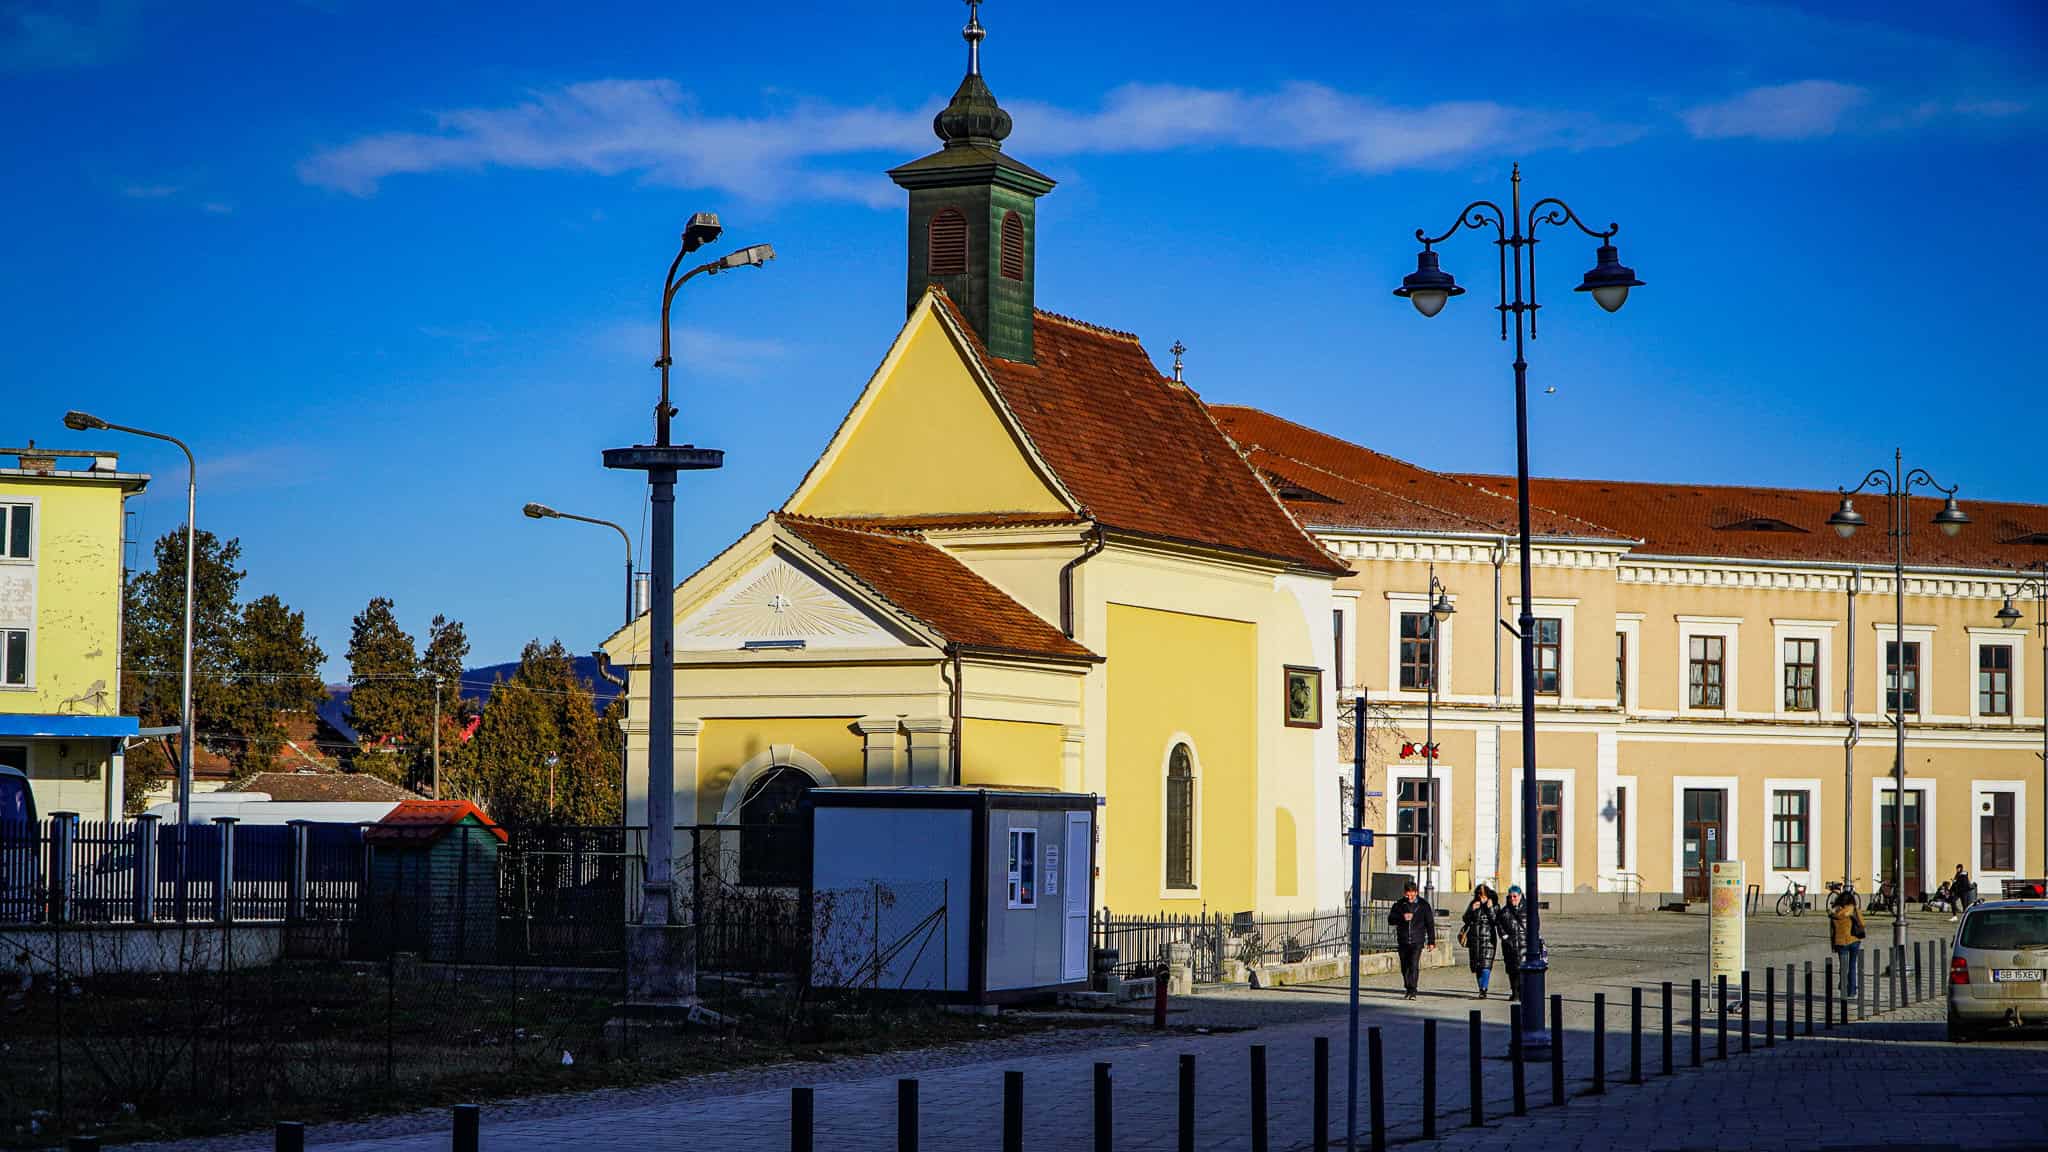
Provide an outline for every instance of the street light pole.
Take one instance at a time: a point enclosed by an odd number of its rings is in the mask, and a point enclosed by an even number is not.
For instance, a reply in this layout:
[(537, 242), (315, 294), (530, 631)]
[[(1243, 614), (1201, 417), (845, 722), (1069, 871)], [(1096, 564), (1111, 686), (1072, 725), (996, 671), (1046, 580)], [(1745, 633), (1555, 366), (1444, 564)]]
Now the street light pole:
[(1434, 778), (1434, 769), (1437, 753), (1433, 735), (1433, 715), (1440, 661), (1441, 623), (1455, 612), (1444, 586), (1435, 575), (1433, 561), (1429, 569), (1427, 621), (1430, 632), (1430, 660), (1427, 685), (1424, 753), (1428, 819), (1429, 825), (1425, 845), (1425, 898), (1432, 910), (1436, 909), (1436, 888), (1440, 817), (1442, 813)]
[[(1881, 468), (1871, 470), (1854, 489), (1841, 489), (1842, 503), (1826, 522), (1844, 539), (1851, 537), (1866, 521), (1853, 507), (1852, 497), (1868, 489), (1882, 494), (1887, 501), (1888, 533), (1893, 540), (1895, 626), (1886, 673), (1884, 696), (1888, 698), (1895, 730), (1892, 947), (1904, 948), (1906, 941), (1905, 896), (1903, 886), (1906, 799), (1905, 780), (1906, 717), (1903, 612), (1906, 546), (1910, 535), (1909, 500), (1913, 487), (1928, 487), (1946, 495), (1945, 505), (1931, 520), (1945, 535), (1954, 536), (1971, 520), (1957, 504), (1954, 486), (1942, 486), (1925, 469), (1904, 470), (1902, 450), (1895, 449), (1893, 470), (1887, 472)], [(1919, 689), (1917, 659), (1914, 670), (1914, 703), (1917, 712)], [(1922, 821), (1932, 819), (1932, 813), (1922, 813)]]
[[(1538, 225), (1572, 225), (1598, 242), (1595, 267), (1586, 273), (1575, 291), (1588, 292), (1606, 312), (1619, 310), (1632, 287), (1642, 285), (1632, 269), (1620, 264), (1613, 240), (1618, 224), (1599, 232), (1590, 228), (1561, 200), (1545, 197), (1523, 212), (1518, 164), (1511, 174), (1511, 212), (1484, 198), (1467, 205), (1450, 228), (1434, 238), (1419, 228), (1414, 234), (1423, 246), (1416, 269), (1394, 293), (1408, 299), (1425, 318), (1438, 314), (1450, 297), (1464, 293), (1449, 273), (1443, 272), (1434, 246), (1463, 229), (1494, 228), (1500, 256), (1501, 339), (1507, 340), (1510, 315), (1513, 319), (1520, 584), (1519, 615), (1522, 766), (1521, 801), (1527, 937), (1522, 985), (1523, 1046), (1528, 1059), (1548, 1060), (1552, 1041), (1545, 1017), (1547, 956), (1540, 933), (1536, 763), (1535, 670), (1525, 338), (1536, 338), (1538, 309), (1535, 264)], [(1524, 250), (1529, 268), (1524, 276)]]
[(609, 468), (647, 472), (651, 504), (650, 557), (651, 567), (647, 810), (648, 833), (640, 920), (629, 931), (627, 958), (628, 1001), (642, 1006), (675, 1008), (695, 1003), (691, 941), (676, 929), (672, 876), (674, 825), (674, 489), (677, 472), (721, 468), (723, 451), (671, 444), (671, 420), (676, 411), (670, 404), (670, 311), (675, 292), (695, 275), (764, 264), (775, 256), (768, 244), (750, 246), (676, 275), (686, 256), (718, 237), (723, 229), (714, 213), (698, 213), (691, 218), (667, 275), (661, 306), (660, 396), (655, 409), (656, 444), (604, 450), (603, 463)]
[(615, 522), (560, 511), (539, 503), (526, 503), (522, 510), (524, 516), (534, 519), (563, 519), (611, 528), (619, 534), (625, 547), (624, 623), (630, 626), (634, 617), (633, 605), (634, 597), (634, 553), (630, 537), (624, 528)]
[(2023, 617), (2012, 602), (2016, 595), (2030, 594), (2036, 599), (2037, 615), (2036, 627), (2041, 639), (2041, 659), (2036, 669), (2036, 679), (2040, 682), (2042, 731), (2042, 807), (2043, 869), (2048, 872), (2048, 561), (2040, 566), (2039, 575), (2024, 580), (2008, 593), (1996, 617), (2002, 626), (2011, 626)]

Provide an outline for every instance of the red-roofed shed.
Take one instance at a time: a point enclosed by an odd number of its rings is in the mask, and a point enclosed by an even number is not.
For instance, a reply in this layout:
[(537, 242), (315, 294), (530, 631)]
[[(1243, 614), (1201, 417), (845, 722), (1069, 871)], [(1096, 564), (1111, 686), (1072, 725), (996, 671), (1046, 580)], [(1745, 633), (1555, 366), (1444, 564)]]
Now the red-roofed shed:
[(404, 801), (363, 834), (369, 853), (369, 889), (359, 925), (384, 950), (414, 952), (423, 958), (444, 961), (488, 962), (496, 959), (499, 849), (507, 834), (471, 802), (451, 800)]

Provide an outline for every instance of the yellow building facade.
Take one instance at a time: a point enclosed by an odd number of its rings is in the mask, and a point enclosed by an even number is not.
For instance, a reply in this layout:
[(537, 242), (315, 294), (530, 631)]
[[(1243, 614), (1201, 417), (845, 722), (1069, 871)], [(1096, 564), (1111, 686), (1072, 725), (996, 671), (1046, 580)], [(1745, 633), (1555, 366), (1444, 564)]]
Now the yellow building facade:
[[(2019, 580), (2048, 556), (2048, 506), (1965, 502), (1974, 521), (1951, 540), (1931, 525), (1940, 502), (1914, 500), (1900, 643), (1889, 541), (1881, 529), (1843, 540), (1825, 523), (1840, 497), (1830, 492), (1536, 479), (1532, 615), (1551, 622), (1538, 692), (1542, 883), (1547, 891), (1698, 893), (1712, 859), (1739, 859), (1765, 896), (1848, 876), (1866, 893), (1892, 872), (1894, 714), (1906, 725), (1905, 888), (1909, 899), (1934, 888), (1962, 863), (1983, 891), (2044, 873), (2041, 633), (1997, 617)], [(1417, 834), (1375, 854), (1375, 867), (1434, 872), (1442, 890), (1522, 877), (1519, 647), (1501, 624), (1520, 615), (1513, 478), (1439, 475), (1249, 408), (1217, 408), (1224, 425), (1322, 541), (1356, 571), (1340, 583), (1338, 629), (1348, 640), (1343, 692), (1365, 689), (1385, 736), (1369, 748), (1378, 826)], [(1423, 633), (1432, 574), (1457, 609), (1436, 631), (1435, 774), (1401, 746), (1424, 742), (1430, 641)], [(1428, 837), (1431, 783), (1440, 835)]]
[(32, 447), (0, 450), (0, 460), (12, 456), (14, 467), (0, 467), (0, 766), (25, 772), (38, 814), (71, 811), (90, 821), (118, 818), (122, 809), (122, 746), (138, 731), (136, 719), (121, 715), (119, 657), (121, 649), (124, 501), (147, 484), (147, 476), (121, 472), (114, 454), (54, 451)]

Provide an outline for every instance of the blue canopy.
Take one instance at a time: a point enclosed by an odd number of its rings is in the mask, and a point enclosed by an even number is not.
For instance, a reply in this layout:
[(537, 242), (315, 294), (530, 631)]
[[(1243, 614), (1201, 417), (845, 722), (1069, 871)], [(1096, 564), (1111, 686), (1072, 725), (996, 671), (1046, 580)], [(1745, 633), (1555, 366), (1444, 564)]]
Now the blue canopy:
[(138, 718), (128, 716), (92, 716), (69, 714), (16, 714), (0, 713), (0, 737), (85, 738), (117, 739), (137, 735), (140, 730)]

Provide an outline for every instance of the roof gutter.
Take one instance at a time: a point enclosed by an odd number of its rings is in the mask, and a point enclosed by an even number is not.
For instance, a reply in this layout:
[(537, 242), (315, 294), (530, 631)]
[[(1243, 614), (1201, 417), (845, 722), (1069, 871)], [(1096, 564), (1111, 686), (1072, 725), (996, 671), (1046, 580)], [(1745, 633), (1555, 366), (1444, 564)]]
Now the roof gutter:
[[(1632, 555), (1629, 559), (1679, 563), (1726, 565), (1734, 564), (1793, 569), (1822, 569), (1834, 571), (1859, 572), (1872, 567), (1868, 561), (1797, 560), (1654, 554), (1644, 553)], [(1906, 565), (1907, 574), (1967, 576), (1985, 578), (2008, 578), (2017, 575), (2022, 569), (1977, 568)]]
[(1078, 555), (1063, 565), (1060, 571), (1060, 628), (1069, 639), (1075, 639), (1075, 631), (1073, 595), (1073, 575), (1080, 565), (1106, 548), (1106, 539), (1100, 522), (1096, 520), (1093, 524), (1092, 541)]
[[(1464, 540), (1492, 545), (1503, 540), (1513, 541), (1518, 538), (1512, 533), (1428, 530), (1387, 527), (1379, 528), (1354, 525), (1328, 525), (1304, 524), (1308, 531), (1333, 535), (1418, 537), (1434, 539)], [(1635, 548), (1643, 542), (1637, 539), (1533, 534), (1530, 539), (1532, 544), (1586, 545)]]

